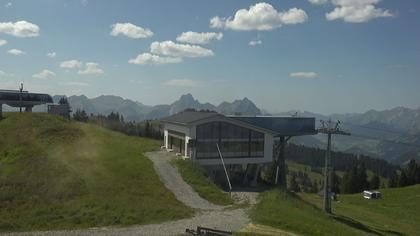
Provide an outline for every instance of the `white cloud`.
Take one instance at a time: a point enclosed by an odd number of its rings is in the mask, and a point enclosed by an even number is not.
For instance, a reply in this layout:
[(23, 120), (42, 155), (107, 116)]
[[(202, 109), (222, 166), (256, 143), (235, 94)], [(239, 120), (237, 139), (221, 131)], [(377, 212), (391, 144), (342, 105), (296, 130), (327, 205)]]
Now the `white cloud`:
[(255, 46), (263, 44), (262, 43), (262, 41), (260, 40), (253, 40), (249, 42), (248, 45), (251, 46)]
[(156, 55), (155, 55), (148, 53), (142, 53), (144, 54), (139, 54), (136, 58), (130, 59), (128, 62), (131, 64), (150, 65), (154, 65), (169, 64), (178, 63), (182, 62), (182, 59), (178, 57), (163, 57)]
[(292, 8), (287, 11), (278, 11), (271, 5), (265, 2), (261, 2), (249, 7), (249, 9), (241, 9), (237, 11), (233, 17), (229, 17), (225, 19), (217, 16), (213, 17), (210, 21), (210, 27), (215, 28), (221, 28), (233, 30), (272, 30), (280, 27), (284, 24), (293, 24), (302, 23), (306, 21), (308, 17), (305, 11), (301, 9)]
[(56, 56), (56, 52), (50, 52), (46, 54), (48, 55), (47, 56), (50, 58), (55, 58)]
[(11, 49), (7, 51), (9, 52), (8, 53), (13, 55), (17, 55), (16, 56), (27, 54), (23, 51), (18, 49)]
[(32, 23), (25, 21), (18, 21), (14, 23), (12, 22), (0, 22), (0, 33), (3, 33), (11, 35), (18, 37), (34, 37), (39, 36), (39, 34), (40, 28), (36, 25)]
[(308, 0), (311, 4), (320, 5), (327, 3), (329, 0)]
[(151, 53), (159, 55), (161, 55), (173, 57), (205, 57), (212, 56), (215, 54), (211, 50), (204, 48), (200, 46), (187, 44), (181, 44), (175, 43), (171, 41), (165, 41), (161, 42), (153, 42), (150, 47), (151, 51)]
[(314, 72), (292, 72), (288, 75), (291, 77), (302, 78), (314, 78), (318, 77), (318, 74)]
[(169, 80), (164, 83), (164, 85), (170, 86), (185, 87), (196, 87), (200, 85), (200, 81), (185, 79), (172, 79), (174, 80)]
[(130, 23), (117, 23), (112, 25), (111, 26), (112, 30), (110, 34), (111, 35), (113, 36), (124, 35), (130, 38), (134, 38), (136, 39), (143, 38), (147, 38), (153, 36), (153, 32), (149, 29), (140, 27)]
[(83, 70), (79, 70), (78, 73), (79, 74), (95, 75), (96, 74), (104, 74), (104, 71), (98, 67), (100, 65), (97, 63), (91, 62), (87, 62), (85, 65), (85, 69)]
[(223, 37), (223, 33), (209, 32), (201, 32), (203, 33), (189, 31), (188, 32), (184, 32), (176, 38), (177, 41), (185, 43), (198, 44), (207, 44), (211, 42), (213, 40), (221, 40)]
[(74, 81), (72, 82), (68, 82), (63, 84), (69, 86), (85, 87), (89, 86), (89, 84), (84, 82), (80, 82)]
[(60, 63), (60, 67), (63, 68), (70, 69), (74, 69), (81, 68), (83, 64), (81, 61), (75, 60), (67, 60), (69, 61), (64, 61)]
[(332, 4), (336, 6), (334, 10), (326, 14), (326, 19), (330, 21), (335, 20), (342, 19), (346, 22), (355, 23), (361, 23), (369, 21), (375, 18), (384, 17), (392, 17), (393, 15), (389, 10), (385, 10), (380, 8), (376, 8), (376, 4), (380, 2), (380, 0), (332, 0)]
[(7, 44), (7, 40), (0, 39), (0, 46), (2, 46), (6, 44)]
[(0, 76), (5, 77), (14, 77), (14, 74), (5, 72), (5, 71), (0, 70)]
[(12, 6), (12, 4), (13, 3), (9, 2), (5, 4), (5, 7), (8, 8)]
[(49, 70), (45, 69), (40, 72), (31, 76), (34, 78), (43, 79), (52, 78), (50, 77), (55, 77), (56, 75), (55, 73)]

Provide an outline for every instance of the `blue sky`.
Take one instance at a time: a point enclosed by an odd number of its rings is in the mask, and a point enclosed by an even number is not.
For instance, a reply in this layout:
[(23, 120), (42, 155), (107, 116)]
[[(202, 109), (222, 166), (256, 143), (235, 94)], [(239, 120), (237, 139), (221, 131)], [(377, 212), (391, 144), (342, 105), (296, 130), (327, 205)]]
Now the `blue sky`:
[(271, 111), (303, 110), (324, 113), (362, 112), (371, 109), (384, 109), (400, 106), (416, 108), (420, 106), (420, 2), (416, 0), (285, 0), (259, 2), (255, 1), (110, 1), (90, 0), (78, 1), (50, 0), (28, 1), (0, 1), (0, 88), (14, 89), (23, 81), (27, 90), (55, 94), (75, 95), (84, 94), (91, 97), (107, 94), (117, 95), (151, 105), (171, 102), (188, 92), (201, 101), (217, 104), (221, 102), (247, 97), (261, 107)]

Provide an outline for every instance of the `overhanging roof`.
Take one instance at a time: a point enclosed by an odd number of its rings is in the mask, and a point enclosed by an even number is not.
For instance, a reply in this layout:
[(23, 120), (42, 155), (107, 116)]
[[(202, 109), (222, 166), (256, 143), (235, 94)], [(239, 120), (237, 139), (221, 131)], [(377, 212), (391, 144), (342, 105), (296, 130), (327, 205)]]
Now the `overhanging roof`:
[(315, 126), (315, 118), (297, 117), (287, 117), (265, 116), (227, 116), (214, 112), (184, 111), (161, 119), (162, 122), (170, 123), (187, 126), (199, 121), (217, 117), (242, 124), (243, 125), (249, 125), (250, 127), (259, 128), (271, 133), (276, 136), (291, 136), (312, 135), (317, 133)]
[(194, 122), (196, 122), (200, 120), (206, 119), (218, 116), (222, 116), (221, 114), (214, 112), (208, 112), (188, 111), (184, 111), (161, 119), (162, 122), (173, 123), (177, 124), (188, 125)]
[(21, 92), (16, 90), (0, 90), (0, 104), (6, 104), (10, 106), (16, 107), (21, 106), (30, 106), (44, 104), (49, 103), (53, 103), (53, 100), (51, 96), (47, 94), (34, 93), (30, 93), (25, 91)]
[(227, 116), (232, 119), (241, 121), (252, 125), (258, 127), (274, 132), (278, 136), (289, 136), (312, 135), (317, 133), (315, 127), (315, 118), (309, 117), (287, 117), (265, 116)]

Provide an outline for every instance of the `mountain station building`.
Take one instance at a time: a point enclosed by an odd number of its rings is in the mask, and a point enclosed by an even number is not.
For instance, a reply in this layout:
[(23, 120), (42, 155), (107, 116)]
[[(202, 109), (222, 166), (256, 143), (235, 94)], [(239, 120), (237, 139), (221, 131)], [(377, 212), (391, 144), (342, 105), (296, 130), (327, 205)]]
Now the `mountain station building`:
[(259, 116), (227, 116), (214, 112), (184, 111), (162, 119), (164, 134), (164, 148), (174, 152), (199, 164), (211, 173), (221, 168), (221, 159), (216, 145), (218, 145), (225, 164), (230, 167), (238, 168), (240, 166), (247, 172), (249, 165), (253, 165), (257, 175), (260, 167), (273, 162), (274, 151), (273, 150), (275, 140), (278, 139), (284, 144), (287, 140), (294, 136), (311, 135), (316, 134), (315, 123), (315, 118), (293, 117)]

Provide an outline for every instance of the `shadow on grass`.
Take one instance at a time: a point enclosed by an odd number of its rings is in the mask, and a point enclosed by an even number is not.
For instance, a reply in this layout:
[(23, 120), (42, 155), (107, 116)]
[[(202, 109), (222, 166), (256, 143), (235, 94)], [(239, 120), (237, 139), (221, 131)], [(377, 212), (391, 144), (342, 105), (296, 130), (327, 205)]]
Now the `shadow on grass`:
[(333, 215), (335, 214), (331, 215), (332, 218), (341, 223), (345, 224), (349, 226), (365, 232), (377, 235), (385, 235), (376, 231), (365, 225), (360, 222), (348, 217), (340, 215)]
[[(350, 227), (369, 233), (376, 235), (385, 235), (382, 233), (384, 233), (402, 236), (403, 234), (399, 232), (390, 230), (374, 229), (358, 221), (348, 217), (341, 215), (331, 214), (330, 217), (331, 217), (335, 220)], [(316, 205), (312, 203), (308, 202), (303, 199), (298, 195), (294, 193), (288, 192), (287, 194), (295, 198), (312, 207), (317, 210), (321, 211), (322, 213), (322, 209)]]

